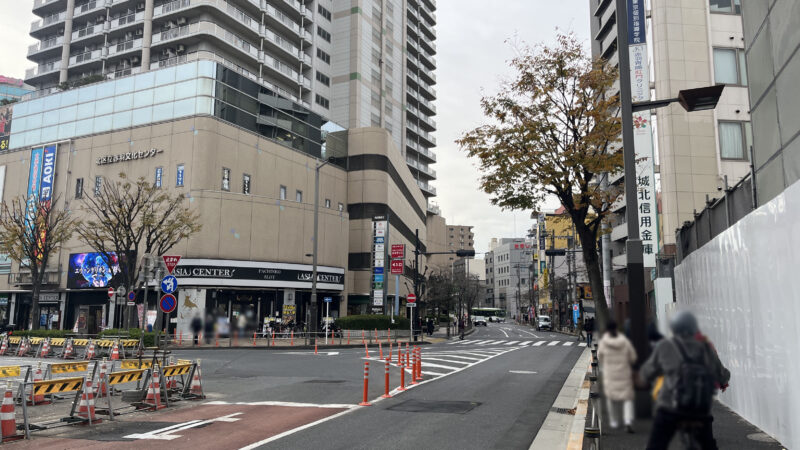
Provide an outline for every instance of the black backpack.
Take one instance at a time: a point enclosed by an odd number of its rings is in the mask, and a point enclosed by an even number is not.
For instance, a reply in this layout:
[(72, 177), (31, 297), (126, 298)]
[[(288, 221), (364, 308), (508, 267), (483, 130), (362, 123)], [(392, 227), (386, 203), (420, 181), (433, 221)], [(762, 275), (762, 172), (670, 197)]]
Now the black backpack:
[(673, 402), (678, 413), (690, 415), (704, 415), (710, 412), (716, 388), (714, 380), (706, 360), (704, 351), (699, 361), (689, 358), (678, 339), (671, 339), (680, 354), (681, 358), (677, 382), (675, 386)]

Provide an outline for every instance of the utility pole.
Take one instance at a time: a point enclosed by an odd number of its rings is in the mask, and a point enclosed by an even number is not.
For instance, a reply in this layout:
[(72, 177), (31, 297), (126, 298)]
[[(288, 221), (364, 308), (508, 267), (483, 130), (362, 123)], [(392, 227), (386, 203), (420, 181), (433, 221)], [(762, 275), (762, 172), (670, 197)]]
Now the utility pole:
[(309, 330), (311, 334), (311, 338), (310, 345), (314, 345), (316, 341), (316, 335), (318, 322), (317, 315), (317, 299), (318, 243), (319, 202), (319, 187), (320, 169), (329, 163), (329, 159), (320, 163), (318, 162), (315, 169), (315, 184), (314, 207), (312, 257), (312, 279), (310, 303), (310, 326)]

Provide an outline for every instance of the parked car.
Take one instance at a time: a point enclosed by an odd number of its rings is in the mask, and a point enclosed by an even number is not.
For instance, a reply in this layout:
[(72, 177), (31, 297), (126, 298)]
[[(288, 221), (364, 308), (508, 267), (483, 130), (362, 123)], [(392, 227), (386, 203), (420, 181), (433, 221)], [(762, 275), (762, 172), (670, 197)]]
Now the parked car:
[(505, 322), (505, 318), (496, 316), (491, 316), (490, 319), (491, 322), (498, 323), (503, 323)]
[(552, 331), (552, 327), (550, 317), (548, 316), (541, 316), (541, 315), (537, 317), (537, 330), (542, 331), (540, 330), (546, 329), (550, 331)]
[(487, 326), (487, 321), (485, 317), (481, 316), (474, 316), (473, 321), (474, 325), (477, 326), (481, 325), (485, 327)]

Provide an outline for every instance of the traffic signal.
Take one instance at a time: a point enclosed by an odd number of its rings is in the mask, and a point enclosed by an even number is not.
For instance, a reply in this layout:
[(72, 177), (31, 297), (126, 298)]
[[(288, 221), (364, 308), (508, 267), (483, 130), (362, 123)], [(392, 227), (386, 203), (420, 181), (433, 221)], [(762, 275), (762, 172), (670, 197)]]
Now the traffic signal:
[(549, 249), (545, 251), (545, 255), (548, 256), (563, 256), (567, 253), (565, 249)]
[(462, 249), (456, 251), (456, 256), (461, 257), (474, 257), (475, 255), (475, 251), (473, 250), (466, 250)]

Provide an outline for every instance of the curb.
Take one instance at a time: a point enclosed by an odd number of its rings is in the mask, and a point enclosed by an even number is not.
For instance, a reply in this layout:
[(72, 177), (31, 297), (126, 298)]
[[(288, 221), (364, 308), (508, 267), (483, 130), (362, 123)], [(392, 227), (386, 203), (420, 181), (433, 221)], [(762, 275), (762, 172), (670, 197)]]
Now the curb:
[[(589, 382), (585, 379), (591, 358), (591, 353), (587, 346), (570, 372), (540, 429), (530, 446), (528, 450), (577, 449), (582, 448), (585, 419), (588, 407)], [(568, 410), (572, 413), (558, 412)]]
[[(169, 350), (188, 350), (192, 351), (203, 350), (230, 350), (234, 349), (239, 350), (265, 350), (269, 351), (302, 350), (314, 350), (314, 346), (305, 345), (283, 346), (241, 346), (198, 347), (192, 346), (170, 346), (166, 348)], [(317, 347), (319, 351), (326, 351), (330, 349), (355, 349), (364, 348), (364, 344), (352, 344), (350, 345), (326, 345)], [(418, 341), (410, 343), (414, 345), (430, 345), (434, 342), (426, 341)], [(378, 344), (367, 344), (367, 348), (379, 348)], [(404, 345), (405, 341), (400, 343)]]

